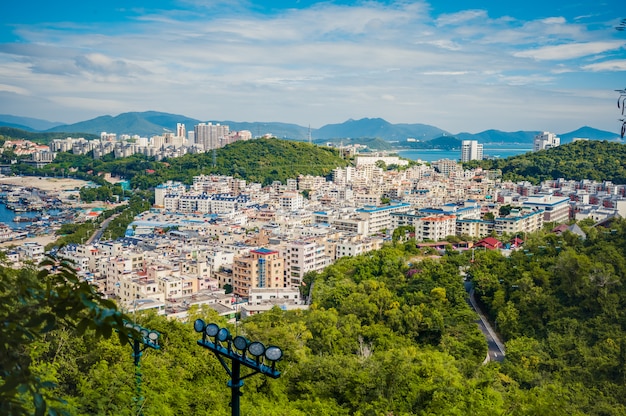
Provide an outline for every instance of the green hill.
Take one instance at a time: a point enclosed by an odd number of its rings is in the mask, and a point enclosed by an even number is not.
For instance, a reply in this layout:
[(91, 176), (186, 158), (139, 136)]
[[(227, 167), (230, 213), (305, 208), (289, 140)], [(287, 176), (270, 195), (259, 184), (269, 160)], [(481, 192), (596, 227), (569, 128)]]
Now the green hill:
[[(344, 257), (322, 271), (307, 273), (302, 290), (311, 292), (312, 306), (307, 310), (283, 310), (278, 306), (266, 312), (243, 318), (234, 326), (207, 305), (190, 307), (186, 322), (138, 311), (130, 316), (120, 316), (111, 300), (101, 300), (92, 285), (75, 278), (66, 261), (48, 271), (30, 267), (17, 271), (0, 264), (0, 317), (10, 324), (0, 325), (0, 415), (44, 414), (45, 399), (52, 414), (230, 415), (230, 377), (214, 354), (198, 345), (199, 338), (216, 342), (214, 338), (195, 332), (193, 322), (199, 318), (251, 340), (281, 348), (284, 354), (275, 368), (282, 374), (275, 380), (242, 368), (245, 379), (240, 413), (258, 416), (438, 415), (581, 416), (623, 416), (626, 412), (626, 285), (626, 222), (616, 219), (610, 230), (583, 225), (588, 238), (583, 240), (568, 231), (560, 236), (541, 231), (525, 238), (524, 248), (504, 257), (498, 250), (450, 251), (438, 260), (417, 249), (414, 241), (385, 245), (382, 249), (354, 257)], [(503, 362), (483, 363), (489, 346), (476, 324), (478, 317), (468, 304), (466, 289), (471, 283), (487, 315), (507, 344)], [(141, 355), (140, 368), (133, 365), (133, 353), (122, 318), (159, 332), (159, 351), (147, 347)], [(459, 278), (459, 270), (465, 270), (468, 283)], [(231, 349), (230, 339), (221, 345)]]
[(64, 139), (69, 136), (78, 137), (82, 137), (86, 139), (95, 139), (100, 137), (96, 135), (85, 133), (70, 133), (61, 131), (59, 132), (33, 132), (11, 127), (0, 127), (0, 140), (28, 140), (39, 143), (48, 144), (51, 140), (58, 139)]
[(626, 184), (626, 145), (615, 142), (589, 140), (570, 143), (552, 149), (496, 160), (471, 161), (465, 165), (470, 168), (478, 166), (488, 169), (501, 169), (505, 180), (528, 180), (535, 183), (545, 180), (560, 178), (575, 180), (589, 179), (599, 181), (611, 181), (616, 184)]
[(130, 179), (133, 188), (147, 189), (170, 180), (181, 181), (188, 184), (192, 183), (193, 177), (202, 174), (212, 174), (227, 175), (267, 185), (277, 180), (285, 183), (288, 178), (297, 178), (299, 174), (327, 176), (338, 166), (347, 166), (349, 162), (341, 158), (335, 149), (301, 142), (282, 140), (273, 138), (237, 142), (215, 150), (215, 165), (213, 161), (213, 153), (190, 154), (157, 162), (140, 155), (117, 159), (106, 157), (99, 160), (94, 160), (87, 156), (77, 156), (67, 153), (60, 154), (56, 162), (45, 168), (51, 170), (78, 166), (81, 172), (109, 172), (115, 175)]
[(432, 149), (453, 150), (461, 148), (461, 141), (453, 136), (441, 136), (428, 141), (410, 142), (402, 142), (402, 146), (417, 149)]

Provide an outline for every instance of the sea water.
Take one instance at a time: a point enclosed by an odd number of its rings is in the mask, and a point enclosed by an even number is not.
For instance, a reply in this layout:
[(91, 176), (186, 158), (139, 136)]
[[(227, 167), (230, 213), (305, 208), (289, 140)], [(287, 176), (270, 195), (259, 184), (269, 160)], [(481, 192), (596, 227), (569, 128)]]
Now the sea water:
[[(412, 160), (421, 160), (427, 162), (433, 162), (442, 159), (447, 159), (460, 161), (461, 155), (461, 150), (421, 149), (406, 149), (395, 152), (401, 157)], [(533, 151), (527, 144), (517, 146), (508, 144), (501, 147), (493, 146), (493, 145), (483, 148), (483, 152), (484, 158), (505, 158), (522, 154)]]

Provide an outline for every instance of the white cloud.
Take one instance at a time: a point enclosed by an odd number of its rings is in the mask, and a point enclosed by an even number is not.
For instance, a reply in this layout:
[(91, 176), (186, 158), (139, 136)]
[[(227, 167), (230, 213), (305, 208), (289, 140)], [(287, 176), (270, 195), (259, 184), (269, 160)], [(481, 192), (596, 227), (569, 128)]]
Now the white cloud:
[[(108, 113), (149, 109), (181, 113), (201, 119), (272, 120), (318, 125), (364, 116), (384, 117), (393, 122), (425, 122), (451, 130), (466, 130), (481, 123), (488, 129), (496, 118), (500, 122), (519, 123), (513, 113), (551, 114), (555, 89), (570, 87), (564, 73), (590, 74), (595, 71), (609, 71), (617, 76), (623, 70), (623, 42), (612, 41), (604, 32), (594, 32), (579, 23), (572, 24), (558, 17), (523, 22), (510, 18), (491, 19), (485, 10), (469, 10), (433, 17), (426, 3), (363, 3), (350, 7), (321, 2), (305, 10), (290, 9), (262, 16), (237, 0), (232, 11), (216, 13), (203, 8), (207, 2), (185, 0), (182, 4), (194, 4), (197, 9), (144, 14), (135, 21), (91, 27), (61, 24), (21, 27), (17, 33), (22, 42), (0, 45), (0, 71), (6, 91), (36, 91), (42, 98), (40, 108), (54, 102), (54, 111)], [(465, 94), (462, 109), (449, 104), (460, 90)], [(583, 100), (574, 104), (581, 120)], [(520, 101), (534, 108), (519, 109)]]
[(144, 74), (148, 72), (140, 68), (121, 59), (114, 59), (103, 54), (99, 53), (90, 53), (75, 57), (75, 66), (82, 70), (102, 75), (122, 75), (124, 76), (136, 74)]
[(479, 19), (483, 20), (487, 18), (487, 12), (484, 10), (466, 10), (457, 13), (451, 14), (446, 14), (441, 16), (435, 21), (436, 25), (441, 27), (445, 26), (462, 24)]
[(618, 49), (625, 44), (621, 41), (597, 41), (599, 42), (576, 43), (572, 43), (550, 46), (541, 47), (513, 53), (513, 56), (521, 58), (531, 58), (537, 60), (566, 60), (584, 57)]
[(547, 18), (538, 20), (538, 22), (548, 25), (562, 25), (566, 23), (566, 19), (563, 17), (549, 17), (551, 18)]
[(29, 91), (23, 88), (18, 87), (13, 85), (0, 84), (0, 91), (13, 93), (21, 95), (29, 95)]
[(612, 60), (586, 65), (583, 66), (582, 69), (596, 72), (605, 71), (626, 71), (626, 60)]
[(428, 71), (423, 73), (425, 74), (423, 75), (429, 75), (448, 76), (456, 76), (465, 75), (469, 73), (466, 71)]

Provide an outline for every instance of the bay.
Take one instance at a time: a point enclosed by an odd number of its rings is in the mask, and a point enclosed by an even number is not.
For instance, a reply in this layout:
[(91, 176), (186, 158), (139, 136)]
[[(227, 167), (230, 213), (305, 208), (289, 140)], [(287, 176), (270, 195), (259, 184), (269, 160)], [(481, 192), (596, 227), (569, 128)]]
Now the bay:
[(13, 219), (17, 216), (32, 218), (41, 215), (41, 213), (33, 211), (16, 213), (12, 210), (8, 209), (4, 203), (0, 203), (0, 222), (5, 224), (9, 226), (10, 228), (18, 230), (19, 229), (23, 229), (32, 224), (33, 223), (27, 222), (14, 222)]
[[(433, 162), (442, 159), (447, 159), (460, 161), (461, 155), (461, 150), (421, 149), (406, 149), (395, 152), (401, 157), (412, 160), (421, 160), (425, 162)], [(484, 147), (483, 152), (484, 158), (505, 158), (520, 155), (532, 151), (532, 147), (526, 144), (517, 146), (513, 145), (496, 146), (494, 145)]]

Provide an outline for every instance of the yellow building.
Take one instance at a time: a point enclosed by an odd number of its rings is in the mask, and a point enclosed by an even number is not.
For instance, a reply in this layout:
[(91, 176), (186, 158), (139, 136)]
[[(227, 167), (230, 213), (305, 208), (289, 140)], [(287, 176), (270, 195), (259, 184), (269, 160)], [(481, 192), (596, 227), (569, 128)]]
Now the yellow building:
[(249, 297), (249, 292), (250, 288), (282, 288), (285, 286), (284, 279), (284, 259), (281, 258), (278, 251), (262, 248), (250, 251), (248, 255), (234, 257), (233, 266), (233, 290), (234, 294), (245, 298)]

